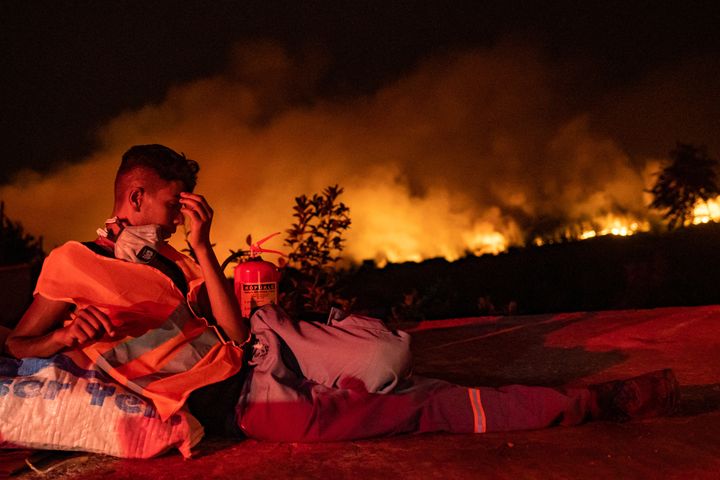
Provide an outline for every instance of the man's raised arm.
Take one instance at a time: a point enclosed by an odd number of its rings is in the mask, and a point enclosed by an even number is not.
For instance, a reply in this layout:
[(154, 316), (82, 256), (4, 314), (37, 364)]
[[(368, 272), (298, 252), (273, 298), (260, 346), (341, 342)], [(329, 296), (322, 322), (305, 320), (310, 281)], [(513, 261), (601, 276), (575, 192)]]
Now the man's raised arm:
[(191, 224), (188, 241), (193, 249), (203, 274), (213, 315), (218, 324), (231, 339), (239, 343), (244, 343), (249, 337), (248, 321), (242, 317), (238, 303), (230, 286), (220, 268), (219, 263), (210, 243), (209, 233), (213, 216), (213, 210), (202, 195), (183, 192), (179, 195), (183, 214), (190, 219)]

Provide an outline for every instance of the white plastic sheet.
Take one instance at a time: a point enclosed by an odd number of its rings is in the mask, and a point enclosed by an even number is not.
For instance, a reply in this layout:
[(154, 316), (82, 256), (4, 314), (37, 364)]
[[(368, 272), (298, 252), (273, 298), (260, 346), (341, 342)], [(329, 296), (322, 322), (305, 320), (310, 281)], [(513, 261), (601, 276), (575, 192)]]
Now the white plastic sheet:
[(124, 458), (149, 458), (175, 447), (186, 457), (190, 456), (191, 448), (199, 442), (203, 435), (202, 425), (185, 409), (174, 415), (167, 422), (162, 422), (151, 403), (115, 383), (104, 374), (85, 365), (81, 367), (68, 356), (60, 354), (47, 359), (35, 358), (17, 360), (0, 357), (0, 448), (24, 447), (40, 449), (73, 450), (101, 453)]

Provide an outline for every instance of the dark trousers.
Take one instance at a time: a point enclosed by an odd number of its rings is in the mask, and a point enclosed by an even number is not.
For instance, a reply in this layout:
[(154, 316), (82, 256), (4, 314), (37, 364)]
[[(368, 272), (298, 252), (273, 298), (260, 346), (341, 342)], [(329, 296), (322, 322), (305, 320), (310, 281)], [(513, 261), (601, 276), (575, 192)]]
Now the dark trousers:
[[(398, 434), (442, 431), (460, 433), (537, 429), (557, 424), (570, 425), (581, 423), (591, 415), (592, 401), (588, 389), (557, 390), (552, 388), (519, 386), (467, 388), (440, 380), (408, 375), (409, 365), (403, 358), (404, 353), (378, 354), (377, 349), (362, 349), (368, 338), (401, 348), (408, 342), (378, 335), (376, 320), (357, 317), (343, 327), (342, 321), (334, 325), (305, 324), (291, 320), (279, 309), (270, 307), (253, 315), (252, 330), (257, 339), (256, 350), (235, 411), (237, 424), (248, 437), (274, 441), (303, 442), (349, 440)], [(331, 357), (322, 353), (333, 352)]]

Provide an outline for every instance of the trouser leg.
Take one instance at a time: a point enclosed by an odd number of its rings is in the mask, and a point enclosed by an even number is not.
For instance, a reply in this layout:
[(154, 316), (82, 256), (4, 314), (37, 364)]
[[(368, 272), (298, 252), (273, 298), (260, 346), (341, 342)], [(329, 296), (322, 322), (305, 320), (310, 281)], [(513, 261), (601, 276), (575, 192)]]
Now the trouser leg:
[(387, 394), (374, 394), (359, 390), (331, 388), (308, 381), (301, 381), (294, 385), (274, 381), (271, 377), (254, 371), (248, 384), (250, 392), (244, 392), (236, 410), (240, 428), (250, 437), (264, 440), (296, 442), (338, 441), (387, 436), (396, 434), (441, 431), (468, 433), (473, 432), (473, 414), (466, 389), (439, 380), (414, 378), (401, 390)]
[[(402, 380), (402, 388), (397, 388), (390, 394), (369, 393), (365, 387), (349, 381), (349, 388), (334, 388), (306, 378), (284, 337), (278, 335), (278, 322), (290, 322), (287, 318), (264, 319), (256, 314), (252, 326), (257, 342), (248, 377), (243, 387), (236, 409), (236, 419), (241, 429), (250, 437), (281, 441), (324, 441), (363, 438), (417, 431), (451, 430), (453, 424), (460, 424), (462, 431), (472, 431), (472, 412), (466, 389), (439, 380), (423, 379)], [(369, 364), (367, 378), (372, 373)]]
[(242, 398), (237, 410), (241, 429), (250, 437), (275, 441), (306, 442), (347, 440), (386, 436), (404, 433), (443, 432), (464, 433), (538, 429), (558, 424), (571, 425), (580, 423), (589, 417), (590, 397), (587, 389), (576, 389), (564, 392), (542, 387), (511, 386), (500, 388), (466, 388), (439, 380), (416, 377), (411, 378), (403, 388), (388, 394), (375, 394), (349, 389), (335, 389), (302, 380), (295, 384), (277, 382), (271, 377), (254, 373), (248, 385), (253, 394)]
[(308, 442), (359, 439), (397, 434), (439, 431), (462, 433), (530, 429), (546, 427), (557, 423), (569, 425), (579, 423), (588, 416), (590, 406), (590, 395), (587, 389), (569, 390), (565, 392), (543, 387), (510, 386), (499, 388), (466, 388), (440, 380), (417, 377), (409, 378), (391, 392), (384, 394), (369, 393), (365, 389), (333, 388), (307, 379), (282, 355), (290, 353), (279, 337), (271, 330), (255, 328), (261, 348), (252, 360), (252, 369), (242, 391), (236, 410), (237, 425), (250, 437), (276, 441)]
[(291, 353), (298, 368), (303, 377), (324, 386), (383, 393), (391, 391), (409, 374), (411, 368), (410, 337), (407, 333), (390, 331), (380, 320), (352, 314), (343, 318), (331, 318), (329, 325), (318, 323), (292, 320), (280, 307), (269, 305), (256, 312), (251, 319), (252, 331), (257, 337), (270, 332), (281, 339), (283, 346)]
[(478, 433), (487, 432), (537, 429), (557, 425), (576, 425), (591, 418), (594, 406), (590, 391), (584, 388), (558, 390), (545, 387), (533, 387), (518, 385), (512, 385), (498, 388), (483, 387), (467, 389), (473, 412), (473, 431)]
[[(417, 377), (402, 379), (398, 373), (409, 359), (399, 355), (393, 362), (391, 354), (367, 357), (365, 353), (379, 343), (387, 347), (396, 343), (387, 330), (376, 334), (374, 325), (359, 321), (360, 331), (351, 323), (341, 329), (292, 321), (280, 309), (268, 307), (253, 315), (252, 329), (260, 348), (251, 362), (252, 367), (236, 408), (237, 425), (250, 437), (278, 441), (329, 441), (367, 438), (397, 434), (439, 431), (462, 433), (535, 429), (557, 424), (574, 425), (589, 417), (591, 406), (590, 392), (586, 389), (559, 391), (551, 388), (519, 386), (466, 388), (440, 380)], [(383, 383), (395, 386), (392, 390), (366, 387)], [(402, 338), (398, 345), (408, 345)], [(376, 367), (382, 374), (374, 373)]]

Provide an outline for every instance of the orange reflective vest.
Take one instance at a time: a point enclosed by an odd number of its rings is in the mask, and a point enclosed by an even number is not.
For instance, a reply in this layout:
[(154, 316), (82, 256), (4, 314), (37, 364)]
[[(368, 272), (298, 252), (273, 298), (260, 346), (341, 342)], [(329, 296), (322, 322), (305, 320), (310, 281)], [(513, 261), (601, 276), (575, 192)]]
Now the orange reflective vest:
[(116, 330), (114, 338), (107, 335), (80, 350), (96, 365), (121, 384), (152, 401), (162, 419), (167, 419), (181, 408), (192, 391), (203, 386), (221, 381), (237, 373), (242, 365), (242, 350), (234, 343), (224, 341), (217, 330), (197, 314), (198, 292), (204, 281), (197, 264), (168, 245), (161, 246), (160, 253), (180, 267), (187, 280), (189, 290), (186, 297), (165, 274), (148, 265), (128, 262), (99, 255), (80, 243), (71, 241), (52, 251), (45, 261), (34, 293), (50, 299), (72, 303), (81, 308), (93, 305), (108, 315)]

